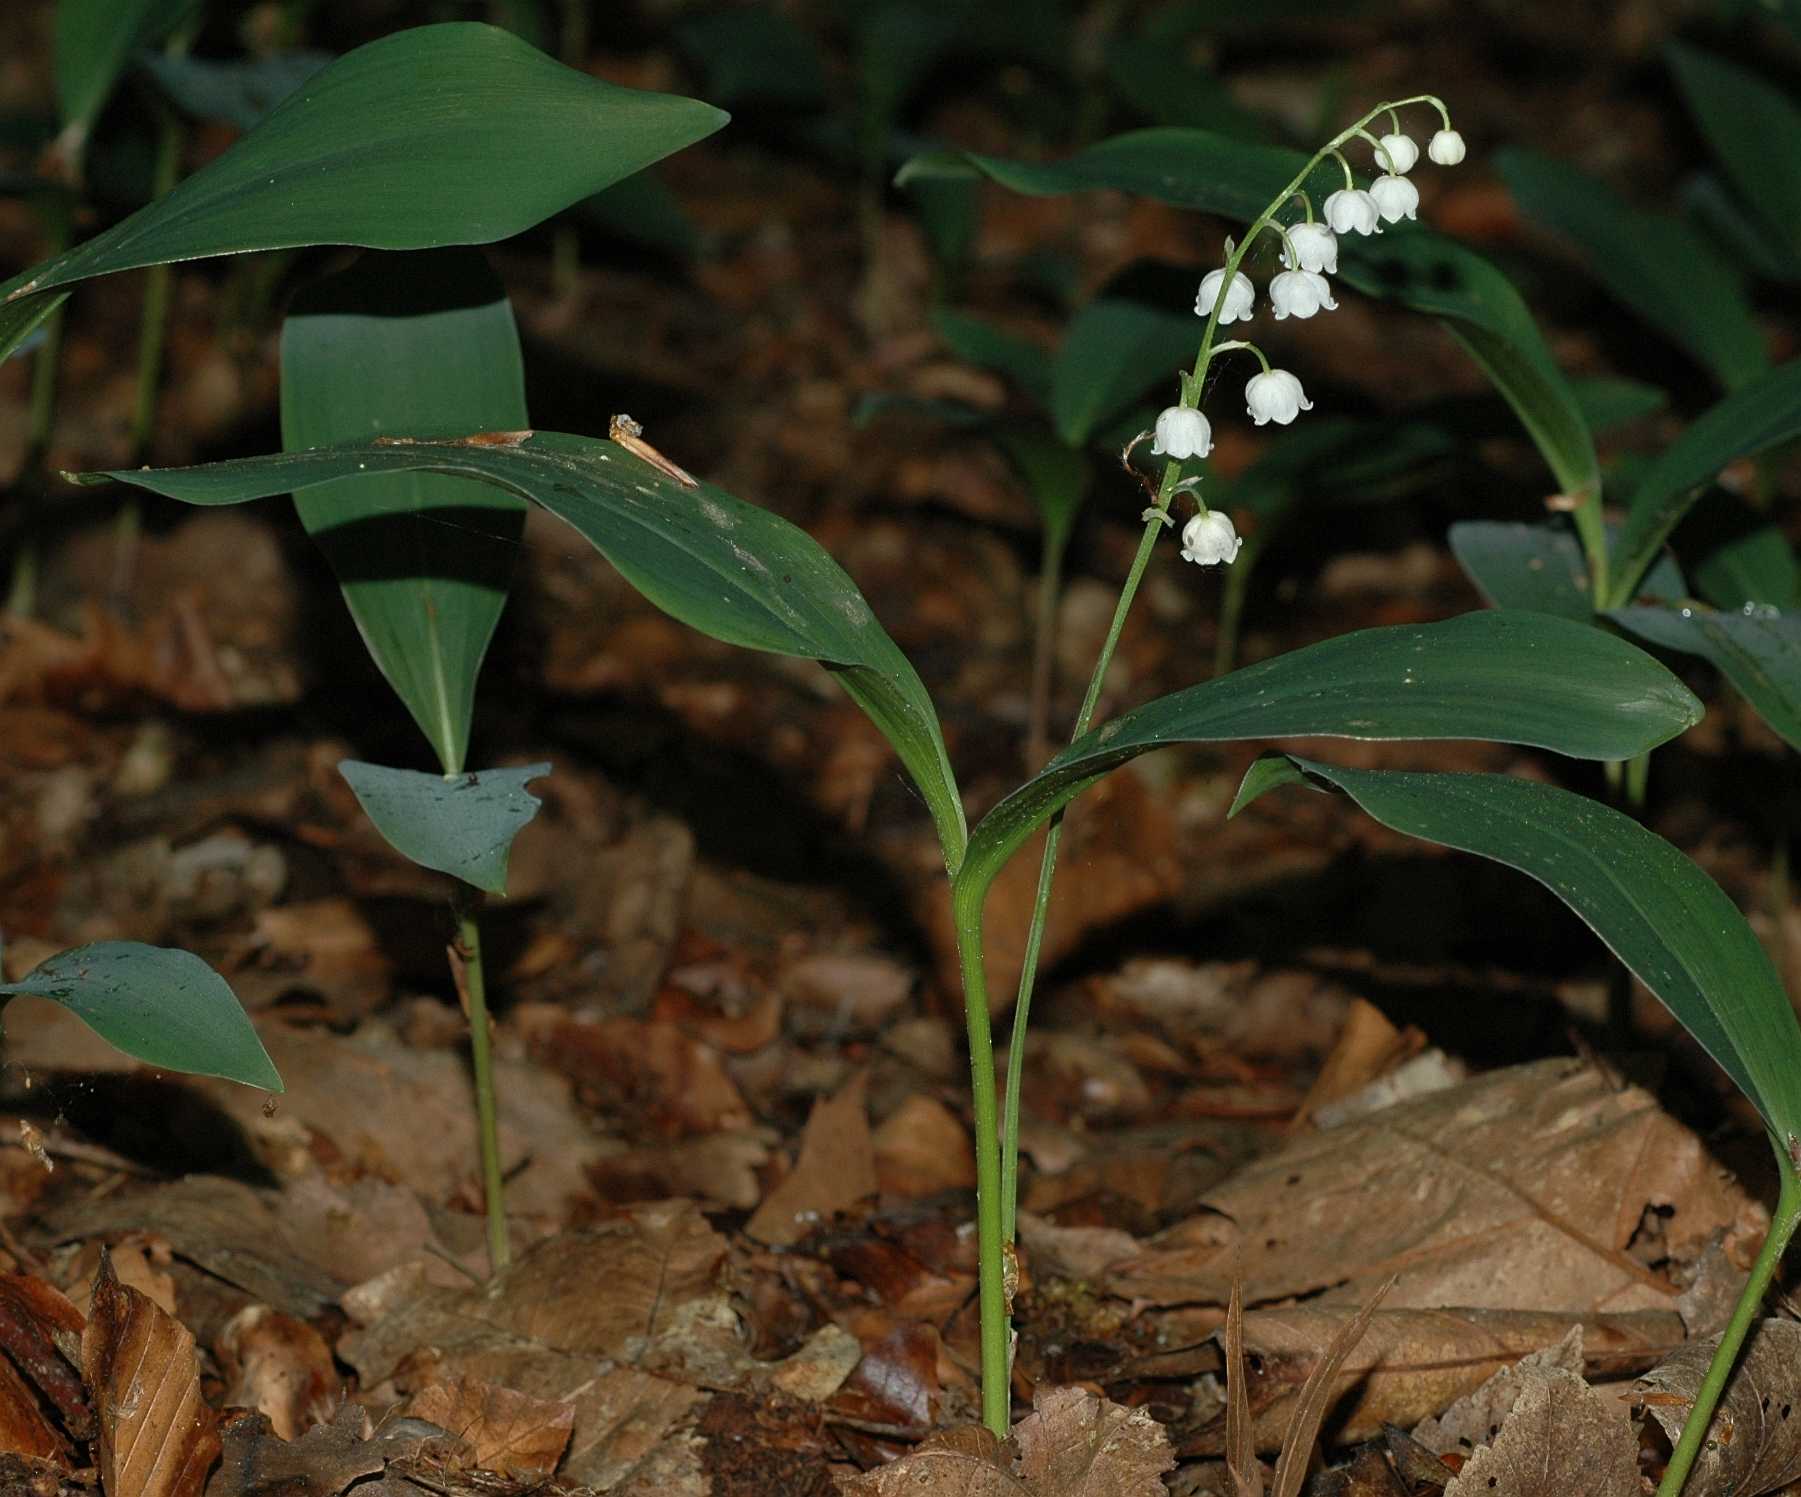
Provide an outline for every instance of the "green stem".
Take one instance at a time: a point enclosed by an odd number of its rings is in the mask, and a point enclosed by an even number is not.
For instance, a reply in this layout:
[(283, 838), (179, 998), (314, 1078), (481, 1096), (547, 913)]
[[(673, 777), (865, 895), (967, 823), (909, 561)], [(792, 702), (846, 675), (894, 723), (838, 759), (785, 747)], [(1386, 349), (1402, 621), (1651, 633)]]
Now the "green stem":
[[(1020, 1097), (1026, 1027), (1047, 917), (1065, 812), (1059, 810), (1049, 822), (1014, 1006), (1001, 1148), (1002, 1241), (1013, 1242), (1016, 1233)], [(1153, 518), (1148, 518), (1072, 731), (1072, 741), (1090, 728), (1104, 683), (1131, 607), (1159, 535), (1180, 474), (1180, 463), (1171, 462), (1165, 467)]]
[(991, 1027), (983, 949), (982, 888), (972, 900), (953, 892), (953, 910), (964, 991), (971, 1073), (971, 1087), (977, 1179), (978, 1278), (982, 1406), (983, 1422), (998, 1438), (1006, 1438), (1010, 1429), (1011, 1328), (1004, 1279), (1006, 1237), (1002, 1234), (999, 1137), (996, 1126), (996, 1090)]
[[(1055, 873), (1064, 813), (1060, 811), (1049, 822), (1014, 1008), (1000, 1161), (1003, 1241), (1013, 1242), (1017, 1224), (1019, 1101), (1027, 1021)], [(1221, 288), (1207, 317), (1192, 374), (1184, 383), (1182, 403), (1191, 408), (1197, 405), (1211, 358), (1229, 345), (1214, 346), (1219, 312), (1241, 263), (1257, 235), (1296, 194), (1318, 164), (1390, 104), (1380, 105), (1319, 150), (1259, 215), (1226, 262)], [(1169, 462), (1163, 470), (1154, 517), (1148, 519), (1073, 728), (1072, 740), (1089, 730), (1111, 661), (1180, 477), (1180, 463)], [(988, 1030), (984, 975), (982, 1024), (985, 1044), (991, 1046)], [(1431, 96), (1420, 96), (1393, 103), (1438, 102)], [(972, 1031), (977, 1021), (965, 987)], [(1230, 347), (1251, 346), (1233, 341)]]
[(1220, 606), (1220, 614), (1212, 672), (1216, 678), (1230, 672), (1235, 666), (1243, 608), (1256, 555), (1256, 541), (1245, 542), (1237, 559), (1225, 577)]
[[(136, 390), (131, 431), (131, 467), (144, 463), (151, 447), (164, 361), (173, 267), (164, 262), (147, 268), (140, 322)], [(135, 489), (125, 499), (115, 520), (112, 592), (120, 600), (128, 590), (141, 528), (141, 501)], [(177, 181), (184, 135), (178, 114), (164, 103), (158, 106), (158, 134), (152, 193), (154, 201), (170, 192)]]
[(459, 911), (458, 953), (463, 963), (463, 988), (470, 1031), (472, 1061), (491, 1268), (496, 1272), (510, 1264), (510, 1247), (504, 1202), (490, 1033), (478, 918), (474, 908), (466, 907)]
[[(150, 444), (163, 365), (173, 267), (166, 263), (150, 266), (146, 276), (140, 326), (136, 396), (132, 429), (132, 465), (141, 462)], [(173, 189), (178, 176), (183, 139), (182, 125), (174, 110), (165, 105), (159, 109), (157, 152), (154, 171), (153, 199), (160, 199)]]
[[(53, 432), (66, 302), (50, 313), (43, 322), (43, 339), (35, 353), (31, 381), (27, 450), (17, 491), (22, 508), (5, 610), (20, 617), (35, 613), (39, 563), (37, 516), (45, 486), (43, 468)], [(53, 258), (67, 247), (72, 227), (70, 206), (58, 197), (46, 209), (45, 258)]]
[(1047, 755), (1049, 710), (1054, 680), (1054, 671), (1057, 610), (1061, 589), (1062, 562), (1067, 543), (1067, 527), (1046, 525), (1043, 532), (1034, 629), (1032, 673), (1029, 695), (1026, 746), (1027, 773), (1035, 773)]
[(1801, 1180), (1797, 1179), (1795, 1164), (1781, 1146), (1776, 1147), (1781, 1180), (1779, 1194), (1770, 1229), (1696, 1395), (1696, 1399), (1657, 1491), (1657, 1497), (1678, 1497), (1711, 1427), (1712, 1420), (1743, 1343), (1760, 1310), (1764, 1295), (1801, 1217)]

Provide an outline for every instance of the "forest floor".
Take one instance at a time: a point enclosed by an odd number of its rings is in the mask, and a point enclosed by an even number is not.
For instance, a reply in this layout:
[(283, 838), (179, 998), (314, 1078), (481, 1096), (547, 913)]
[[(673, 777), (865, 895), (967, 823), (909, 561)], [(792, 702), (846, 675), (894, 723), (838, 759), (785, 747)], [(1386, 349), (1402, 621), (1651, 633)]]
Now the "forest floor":
[[(117, 938), (192, 948), (229, 977), (287, 1084), (282, 1096), (140, 1068), (53, 1005), (20, 998), (7, 1009), (0, 1142), (0, 1440), (19, 1490), (83, 1490), (96, 1402), (68, 1354), (83, 1315), (176, 1379), (191, 1339), (225, 1453), (213, 1492), (824, 1494), (978, 1415), (972, 1151), (961, 1003), (945, 884), (931, 823), (882, 738), (816, 666), (714, 644), (657, 613), (560, 521), (534, 512), (476, 712), (475, 764), (553, 763), (485, 926), (514, 1266), (489, 1274), (464, 1023), (450, 972), (453, 881), (401, 862), (373, 831), (335, 767), (345, 757), (428, 766), (286, 500), (210, 512), (148, 501), (122, 554), (116, 489), (56, 498), (35, 615), (0, 625), (0, 924), (8, 980), (65, 946)], [(1527, 1353), (1615, 1402), (1689, 1337), (1716, 1327), (1763, 1234), (1772, 1187), (1756, 1118), (1660, 1007), (1624, 986), (1587, 929), (1521, 876), (1390, 834), (1340, 799), (1291, 790), (1224, 818), (1258, 743), (1162, 751), (1108, 778), (1071, 811), (1024, 1070), (1016, 1402), (1034, 1492), (1224, 1492), (1220, 1329), (1233, 1283), (1242, 1284), (1259, 1448), (1273, 1457), (1302, 1381), (1345, 1320), (1394, 1280), (1347, 1372), (1316, 1492), (1439, 1491), (1489, 1430), (1463, 1399)], [(932, 261), (899, 194), (865, 243), (842, 167), (734, 126), (664, 168), (705, 249), (685, 260), (588, 237), (573, 281), (553, 277), (549, 230), (494, 248), (524, 338), (534, 427), (601, 434), (625, 410), (674, 461), (803, 525), (847, 569), (931, 688), (974, 819), (1023, 776), (1037, 545), (1035, 514), (992, 446), (906, 410), (855, 423), (865, 396), (953, 398), (1004, 413), (1008, 387), (957, 361), (931, 330)], [(1276, 27), (1222, 62), (1238, 100), (1281, 120), (1310, 118), (1328, 84), (1347, 102), (1427, 87), (1453, 100), (1473, 158), (1429, 184), (1422, 215), (1531, 273), (1533, 303), (1565, 368), (1668, 380), (1675, 431), (1705, 395), (1681, 357), (1586, 295), (1480, 161), (1481, 144), (1529, 140), (1648, 192), (1694, 144), (1659, 75), (1657, 8), (1487, 7), (1422, 4)], [(1441, 619), (1482, 605), (1442, 542), (1449, 520), (1542, 516), (1551, 481), (1522, 437), (1481, 436), (1391, 502), (1320, 508), (1259, 559), (1238, 655), (1250, 663), (1354, 628)], [(1747, 911), (1795, 991), (1801, 941), (1766, 819), (1788, 751), (1703, 676), (1708, 720), (1655, 758), (1648, 823), (1696, 857)], [(1061, 328), (1017, 272), (1032, 254), (1063, 256), (1084, 298), (1143, 260), (1185, 289), (1218, 255), (1223, 225), (1114, 195), (1035, 200), (989, 191), (962, 304), (1048, 343)], [(274, 314), (245, 322), (230, 266), (181, 266), (153, 462), (180, 464), (279, 448)], [(1333, 316), (1264, 331), (1319, 405), (1386, 414), (1486, 387), (1434, 323), (1350, 296)], [(73, 298), (53, 466), (89, 470), (125, 460), (138, 282), (124, 275)], [(1210, 674), (1222, 576), (1178, 562), (1173, 544), (1156, 559), (1101, 699), (1106, 716)], [(1139, 487), (1107, 470), (1081, 517), (1058, 617), (1053, 724), (1071, 721), (1138, 534)], [(1501, 745), (1333, 743), (1336, 763), (1516, 772), (1603, 796), (1600, 770)], [(975, 149), (1032, 152), (991, 96), (946, 91), (916, 129)], [(999, 881), (990, 911), (993, 988), (1010, 994), (1038, 866), (1030, 847)], [(615, 80), (697, 92), (675, 55), (658, 47), (592, 59)], [(46, 30), (17, 20), (7, 105), (43, 104)], [(0, 472), (23, 451), (30, 360), (0, 365)], [(1076, 1479), (1043, 1454), (1100, 1430), (1129, 1452)], [(28, 209), (0, 202), (0, 258), (9, 273), (41, 253)], [(1230, 413), (1218, 420), (1220, 472), (1243, 467), (1264, 437)], [(277, 296), (348, 257), (320, 252), (284, 264)]]

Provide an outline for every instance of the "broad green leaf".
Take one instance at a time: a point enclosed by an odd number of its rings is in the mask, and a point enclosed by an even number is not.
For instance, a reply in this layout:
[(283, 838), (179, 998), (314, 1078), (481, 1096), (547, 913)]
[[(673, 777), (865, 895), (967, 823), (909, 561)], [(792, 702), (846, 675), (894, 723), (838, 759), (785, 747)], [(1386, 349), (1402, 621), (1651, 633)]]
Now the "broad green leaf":
[(533, 501), (573, 525), (653, 604), (700, 631), (733, 644), (820, 660), (891, 741), (931, 810), (949, 869), (959, 867), (966, 838), (962, 807), (934, 708), (915, 670), (879, 624), (855, 584), (805, 531), (708, 483), (688, 487), (610, 441), (541, 431), (513, 447), (461, 442), (389, 443), (268, 456), (187, 469), (131, 469), (79, 478), (89, 483), (115, 478), (194, 504), (232, 504), (366, 473), (433, 472), (478, 478)]
[[(461, 248), (362, 258), (354, 268), (304, 290), (284, 324), (281, 347), (283, 445), (292, 451), (384, 436), (450, 436), (476, 431), (517, 431), (527, 426), (523, 363), (510, 303), (479, 251)], [(477, 676), (506, 599), (527, 505), (489, 484), (421, 472), (361, 476), (307, 489), (295, 497), (302, 523), (324, 550), (371, 655), (434, 748), (445, 773), (461, 770), (467, 749)]]
[(1627, 425), (1663, 410), (1669, 404), (1667, 393), (1658, 387), (1623, 376), (1589, 376), (1573, 378), (1568, 382), (1583, 420), (1591, 432), (1598, 436), (1616, 427)]
[(1693, 568), (1697, 590), (1716, 607), (1733, 611), (1753, 604), (1786, 609), (1795, 602), (1801, 583), (1801, 571), (1794, 552), (1780, 526), (1766, 522), (1749, 527), (1712, 550)]
[(1760, 605), (1740, 612), (1716, 611), (1701, 608), (1636, 606), (1612, 611), (1606, 616), (1652, 644), (1703, 657), (1716, 666), (1775, 731), (1793, 747), (1801, 749), (1801, 615)]
[(1033, 342), (1009, 333), (983, 319), (946, 309), (936, 309), (929, 315), (932, 328), (961, 360), (1002, 373), (1041, 404), (1049, 405), (1054, 358)]
[(1646, 471), (1631, 494), (1626, 525), (1618, 548), (1617, 567), (1607, 597), (1608, 606), (1622, 606), (1633, 598), (1638, 579), (1708, 483), (1729, 464), (1801, 435), (1801, 362), (1800, 358), (1774, 368), (1733, 392), (1696, 420)]
[(1270, 127), (1258, 116), (1238, 103), (1222, 80), (1193, 61), (1189, 49), (1148, 35), (1110, 37), (1105, 48), (1106, 73), (1117, 95), (1128, 108), (1163, 125), (1199, 128), (1241, 140), (1262, 141), (1270, 137)]
[(279, 1093), (285, 1088), (236, 996), (222, 976), (191, 952), (114, 940), (74, 948), (45, 960), (18, 982), (0, 983), (0, 998), (28, 995), (62, 1004), (113, 1046), (154, 1066), (186, 1073), (214, 1076)]
[(152, 52), (142, 57), (142, 66), (181, 113), (198, 120), (225, 122), (247, 131), (260, 124), (269, 112), (333, 61), (330, 53), (299, 49), (263, 57), (222, 60)]
[(999, 428), (993, 438), (1011, 464), (1044, 521), (1048, 545), (1060, 555), (1094, 476), (1087, 456), (1038, 429), (1013, 425)]
[(1801, 256), (1801, 108), (1781, 90), (1753, 72), (1689, 46), (1671, 42), (1665, 51), (1678, 87), (1710, 145), (1747, 206), (1786, 249), (1791, 262)]
[(647, 170), (632, 175), (577, 204), (571, 211), (584, 221), (598, 226), (613, 238), (646, 247), (678, 258), (693, 258), (701, 249), (702, 235), (677, 195), (654, 171)]
[(78, 126), (85, 132), (99, 114), (135, 52), (159, 43), (197, 9), (200, 0), (56, 0), (55, 74), (59, 111), (64, 124)]
[[(1575, 536), (1564, 525), (1472, 521), (1454, 523), (1447, 535), (1451, 550), (1462, 568), (1490, 604), (1499, 608), (1533, 610), (1577, 621), (1592, 621), (1595, 611), (1587, 560)], [(1644, 580), (1640, 591), (1674, 599), (1686, 595), (1687, 587), (1676, 564), (1666, 556), (1661, 557)]]
[(1125, 300), (1103, 297), (1089, 303), (1074, 318), (1059, 348), (1053, 368), (1049, 408), (1060, 438), (1071, 447), (1085, 447), (1097, 430), (1155, 386), (1164, 388), (1168, 397), (1159, 404), (1173, 404), (1179, 392), (1178, 373), (1191, 367), (1199, 350), (1201, 323), (1188, 309), (1172, 312)]
[(534, 818), (542, 803), (525, 789), (526, 783), (550, 774), (550, 763), (442, 776), (345, 759), (338, 766), (368, 817), (392, 847), (416, 864), (451, 875), (489, 893), (504, 895), (510, 851), (517, 834)]
[[(1564, 493), (1598, 500), (1599, 473), (1590, 432), (1517, 291), (1498, 270), (1473, 252), (1424, 228), (1398, 225), (1371, 240), (1348, 237), (1340, 242), (1340, 279), (1368, 295), (1384, 297), (1441, 318), (1493, 380), (1535, 441)], [(978, 170), (1005, 186), (1029, 195), (1058, 195), (1087, 190), (1114, 189), (1247, 222), (1259, 214), (1306, 162), (1298, 152), (1233, 141), (1206, 131), (1171, 127), (1136, 131), (1108, 139), (1059, 162), (1033, 163), (971, 153), (942, 153), (914, 158), (899, 176)], [(1318, 166), (1303, 184), (1316, 206), (1344, 181), (1336, 165)], [(1581, 510), (1582, 524), (1599, 526), (1594, 502)]]
[(1724, 181), (1708, 171), (1690, 175), (1680, 187), (1679, 198), (1684, 212), (1724, 250), (1753, 275), (1777, 282), (1793, 282), (1801, 278), (1801, 260), (1787, 238), (1773, 235), (1761, 220), (1754, 218)]
[(1701, 719), (1702, 706), (1666, 668), (1635, 647), (1601, 630), (1535, 612), (1475, 612), (1437, 624), (1370, 629), (1324, 641), (1153, 701), (1081, 737), (997, 805), (973, 831), (955, 894), (959, 900), (979, 900), (987, 885), (1035, 828), (1108, 772), (1152, 749), (1177, 743), (1307, 736), (1337, 736), (1373, 739), (1481, 739), (1524, 744), (1595, 759), (1628, 759), (1674, 736)]
[(721, 127), (727, 116), (698, 101), (618, 87), (565, 67), (497, 28), (475, 23), (443, 23), (387, 36), (345, 55), (273, 110), (259, 127), (163, 197), (109, 230), (0, 286), (0, 355), (43, 317), (48, 294), (88, 278), (143, 266), (246, 251), (325, 244), (407, 249), (493, 242), (522, 230)]
[(703, 71), (706, 95), (726, 107), (755, 103), (807, 108), (823, 106), (826, 98), (826, 79), (817, 46), (808, 32), (779, 10), (749, 5), (686, 18), (673, 31), (677, 46)]
[[(1480, 855), (1526, 872), (1564, 901), (1677, 1017), (1759, 1109), (1781, 1141), (1801, 1136), (1801, 1029), (1771, 962), (1738, 909), (1709, 876), (1669, 843), (1612, 808), (1557, 787), (1500, 775), (1360, 771), (1295, 758), (1296, 768), (1345, 792), (1367, 813), (1393, 830)], [(1265, 773), (1238, 798), (1234, 811), (1281, 778)]]
[(1529, 150), (1511, 148), (1497, 153), (1497, 168), (1524, 214), (1575, 243), (1593, 277), (1655, 330), (1681, 345), (1727, 388), (1737, 387), (1769, 366), (1764, 339), (1734, 272), (1692, 228), (1678, 218), (1638, 210), (1604, 183), (1568, 164)]

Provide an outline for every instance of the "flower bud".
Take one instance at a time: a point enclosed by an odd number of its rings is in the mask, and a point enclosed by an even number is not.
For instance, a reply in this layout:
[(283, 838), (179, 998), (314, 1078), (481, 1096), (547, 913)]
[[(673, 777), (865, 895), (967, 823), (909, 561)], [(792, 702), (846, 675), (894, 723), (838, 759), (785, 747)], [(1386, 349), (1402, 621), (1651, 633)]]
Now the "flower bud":
[[(1309, 221), (1293, 226), (1287, 232), (1288, 240), (1299, 263), (1298, 268), (1312, 272), (1337, 273), (1337, 240), (1332, 230), (1324, 225)], [(1281, 253), (1282, 264), (1290, 269), (1297, 268), (1290, 261), (1289, 251), (1286, 246)]]
[(1276, 320), (1282, 320), (1291, 315), (1301, 319), (1309, 318), (1321, 309), (1334, 310), (1338, 304), (1332, 299), (1329, 281), (1323, 275), (1303, 270), (1291, 270), (1280, 273), (1271, 280), (1270, 297)]
[(1433, 163), (1449, 166), (1461, 163), (1465, 157), (1465, 143), (1459, 131), (1446, 128), (1436, 132), (1429, 143), (1428, 154)]
[(1349, 233), (1371, 234), (1380, 232), (1380, 214), (1375, 202), (1368, 192), (1347, 188), (1334, 192), (1326, 198), (1322, 206), (1324, 214), (1331, 229), (1338, 235)]
[(1259, 427), (1271, 421), (1283, 426), (1293, 422), (1300, 411), (1312, 409), (1312, 402), (1306, 399), (1301, 383), (1295, 375), (1285, 370), (1271, 369), (1252, 377), (1246, 385), (1247, 412)]
[(1369, 194), (1376, 204), (1383, 219), (1388, 222), (1397, 222), (1403, 218), (1412, 219), (1416, 217), (1419, 200), (1418, 190), (1408, 178), (1391, 174), (1377, 178), (1369, 190)]
[(1157, 418), (1152, 454), (1183, 460), (1193, 457), (1206, 457), (1212, 446), (1210, 423), (1199, 410), (1177, 406), (1164, 409)]
[(1229, 517), (1221, 511), (1210, 511), (1197, 515), (1187, 522), (1182, 532), (1182, 559), (1202, 565), (1229, 564), (1235, 561), (1242, 544)]
[(1408, 136), (1399, 132), (1380, 137), (1377, 162), (1387, 171), (1397, 174), (1406, 174), (1417, 161), (1419, 154), (1417, 144)]
[[(1218, 322), (1222, 326), (1238, 320), (1248, 320), (1252, 314), (1255, 298), (1253, 283), (1241, 272), (1237, 272), (1227, 290), (1219, 313)], [(1194, 308), (1196, 315), (1205, 318), (1211, 313), (1225, 279), (1225, 270), (1217, 269), (1206, 274), (1201, 281)]]

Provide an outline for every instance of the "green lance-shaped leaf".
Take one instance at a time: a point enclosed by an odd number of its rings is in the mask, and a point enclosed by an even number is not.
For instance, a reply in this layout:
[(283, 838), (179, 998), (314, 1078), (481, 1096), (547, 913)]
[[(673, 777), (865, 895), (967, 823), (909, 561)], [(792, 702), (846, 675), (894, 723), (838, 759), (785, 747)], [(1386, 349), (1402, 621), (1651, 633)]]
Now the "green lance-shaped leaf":
[(330, 53), (311, 50), (295, 50), (259, 57), (220, 60), (166, 52), (144, 54), (140, 64), (179, 111), (195, 120), (224, 122), (245, 131), (255, 128), (274, 108), (334, 60)]
[(1708, 482), (1732, 461), (1757, 454), (1801, 434), (1801, 361), (1787, 362), (1747, 383), (1707, 411), (1670, 445), (1641, 477), (1630, 498), (1627, 519), (1618, 549), (1618, 562), (1607, 599), (1608, 607), (1622, 606), (1636, 595), (1639, 579)]
[[(1753, 523), (1721, 542), (1693, 567), (1695, 585), (1701, 595), (1718, 608), (1732, 610), (1755, 606), (1786, 608), (1795, 603), (1801, 584), (1801, 565), (1779, 524)], [(1749, 518), (1756, 513), (1741, 503), (1741, 517)], [(1672, 599), (1681, 594), (1661, 594)]]
[(447, 873), (487, 892), (503, 896), (512, 841), (538, 812), (541, 802), (524, 788), (528, 782), (550, 774), (550, 763), (442, 776), (345, 759), (338, 766), (370, 820), (393, 847), (419, 866)]
[[(1578, 621), (1592, 620), (1595, 612), (1587, 559), (1572, 533), (1563, 525), (1514, 522), (1471, 521), (1454, 523), (1447, 536), (1453, 555), (1487, 601), (1500, 608), (1539, 611)], [(1667, 598), (1681, 598), (1688, 590), (1676, 563), (1664, 554), (1645, 577), (1640, 591)]]
[(701, 632), (734, 644), (820, 660), (891, 741), (928, 803), (950, 870), (960, 866), (966, 837), (963, 811), (934, 708), (917, 673), (882, 627), (852, 581), (811, 537), (790, 523), (704, 482), (691, 488), (619, 446), (597, 438), (539, 432), (513, 445), (483, 445), (479, 440), (375, 444), (269, 456), (185, 469), (127, 470), (81, 477), (83, 483), (115, 478), (194, 504), (233, 504), (367, 473), (433, 472), (481, 479), (541, 505), (579, 530), (650, 602)]
[[(356, 267), (303, 291), (283, 327), (281, 407), (284, 448), (298, 450), (387, 435), (433, 436), (524, 429), (528, 424), (520, 343), (505, 292), (478, 251), (456, 248), (395, 256), (367, 255)], [(494, 486), (419, 471), (356, 477), (308, 489), (295, 497), (302, 522), (325, 552), (374, 660), (430, 741), (446, 774), (463, 769), (477, 677), (506, 598), (527, 506)]]
[(1054, 360), (1049, 409), (1060, 438), (1071, 447), (1084, 447), (1107, 422), (1125, 412), (1146, 390), (1162, 384), (1174, 392), (1174, 375), (1192, 364), (1198, 344), (1198, 321), (1187, 308), (1177, 313), (1121, 299), (1101, 297), (1082, 308), (1071, 324)]
[(1108, 772), (1152, 749), (1179, 743), (1307, 736), (1338, 736), (1371, 739), (1480, 739), (1531, 745), (1582, 758), (1627, 759), (1675, 736), (1701, 719), (1702, 705), (1666, 668), (1637, 648), (1600, 630), (1539, 613), (1492, 611), (1467, 614), (1441, 623), (1365, 630), (1328, 640), (1150, 702), (1084, 735), (993, 808), (973, 831), (955, 892), (959, 900), (977, 901), (1006, 862), (1040, 824)]
[(1055, 360), (1034, 342), (1010, 333), (982, 319), (948, 309), (935, 309), (930, 315), (931, 327), (959, 357), (967, 362), (1002, 373), (1038, 403), (1049, 406)]
[(1681, 345), (1730, 389), (1768, 367), (1765, 342), (1733, 270), (1693, 228), (1679, 218), (1635, 209), (1604, 183), (1564, 162), (1516, 147), (1497, 153), (1498, 171), (1526, 215), (1574, 243), (1596, 281), (1658, 331)]
[(1671, 42), (1665, 52), (1680, 92), (1749, 211), (1760, 219), (1766, 233), (1784, 248), (1791, 267), (1801, 261), (1801, 109), (1785, 92), (1751, 71), (1691, 47)]
[(1038, 428), (1011, 424), (994, 432), (994, 441), (1010, 463), (1043, 519), (1047, 547), (1060, 557), (1067, 544), (1078, 512), (1093, 480), (1093, 469), (1084, 453), (1065, 444)]
[(1233, 806), (1234, 813), (1271, 787), (1308, 777), (1337, 787), (1385, 826), (1416, 837), (1481, 855), (1528, 873), (1564, 901), (1677, 1017), (1760, 1110), (1780, 1141), (1801, 1138), (1801, 1029), (1768, 957), (1738, 909), (1710, 877), (1668, 842), (1612, 808), (1559, 788), (1510, 776), (1353, 770), (1276, 755), (1253, 766)]
[[(1518, 292), (1502, 274), (1474, 252), (1416, 225), (1396, 225), (1374, 238), (1347, 237), (1340, 241), (1340, 279), (1368, 295), (1385, 297), (1442, 319), (1495, 383), (1539, 448), (1564, 494), (1586, 498), (1598, 495), (1599, 471), (1593, 441), (1569, 386), (1558, 371)], [(899, 174), (904, 183), (911, 175), (979, 172), (1016, 191), (1033, 195), (1058, 195), (1099, 188), (1126, 191), (1174, 205), (1249, 222), (1304, 165), (1306, 157), (1289, 150), (1250, 144), (1201, 130), (1168, 127), (1137, 131), (1110, 138), (1056, 163), (1031, 163), (972, 153), (951, 152), (916, 157)], [(1315, 206), (1344, 183), (1341, 171), (1329, 162), (1315, 169), (1303, 184)], [(1596, 504), (1578, 511), (1581, 524), (1599, 526)]]
[(78, 947), (49, 958), (17, 982), (0, 984), (0, 998), (28, 995), (60, 1003), (116, 1048), (149, 1064), (170, 1070), (219, 1077), (279, 1093), (284, 1085), (239, 1002), (224, 978), (191, 952), (115, 940)]
[(728, 117), (699, 101), (610, 85), (554, 61), (505, 31), (477, 23), (445, 23), (398, 33), (358, 48), (313, 77), (233, 147), (161, 198), (109, 230), (0, 286), (0, 358), (10, 352), (75, 282), (127, 269), (223, 254), (320, 244), (409, 249), (492, 242), (518, 232), (718, 129)]
[(63, 123), (86, 131), (97, 117), (135, 53), (159, 43), (198, 8), (199, 0), (56, 0), (54, 68), (59, 110)]
[(1605, 615), (1636, 635), (1656, 645), (1705, 658), (1723, 673), (1761, 716), (1791, 746), (1801, 750), (1801, 615), (1759, 605), (1743, 612), (1715, 612), (1698, 606), (1636, 606), (1612, 611)]

